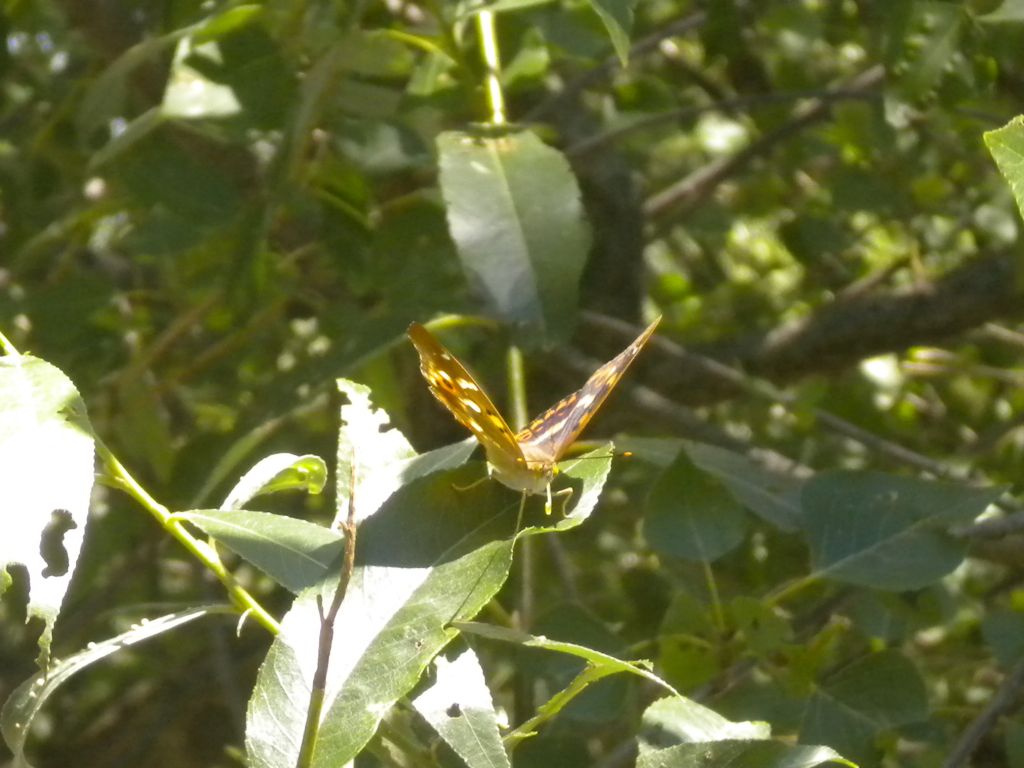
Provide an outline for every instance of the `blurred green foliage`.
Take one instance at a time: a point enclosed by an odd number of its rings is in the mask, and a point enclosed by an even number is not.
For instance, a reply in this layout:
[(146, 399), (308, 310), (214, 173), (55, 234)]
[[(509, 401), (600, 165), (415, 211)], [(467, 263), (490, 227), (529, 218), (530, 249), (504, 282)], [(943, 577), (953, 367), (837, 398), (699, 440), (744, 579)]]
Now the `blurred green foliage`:
[[(989, 135), (1020, 111), (1024, 40), (1020, 3), (853, 0), (495, 2), (508, 126), (495, 127), (474, 4), (270, 0), (262, 4), (75, 0), (4, 0), (0, 23), (0, 328), (16, 347), (59, 366), (80, 390), (96, 433), (154, 496), (173, 510), (212, 508), (255, 461), (276, 451), (334, 457), (338, 415), (331, 382), (341, 375), (363, 382), (420, 451), (464, 438), (463, 430), (431, 400), (402, 332), (410, 322), (453, 313), (445, 339), (503, 405), (509, 340), (526, 349), (531, 413), (556, 401), (636, 334), (611, 320), (664, 316), (658, 335), (677, 345), (651, 344), (600, 418), (592, 431), (638, 435), (634, 460), (618, 462), (596, 513), (572, 534), (539, 541), (488, 610), (525, 615), (526, 630), (627, 658), (649, 657), (664, 680), (728, 718), (770, 721), (774, 733), (832, 747), (865, 767), (967, 765), (963, 738), (1023, 661), (1022, 537), (1016, 530), (1024, 452), (1024, 301), (1014, 169), (1018, 134)], [(77, 677), (49, 702), (32, 751), (39, 766), (229, 766), (243, 741), (245, 705), (270, 640), (258, 630), (205, 629), (201, 621)], [(100, 487), (81, 558), (54, 637), (57, 657), (117, 633), (139, 605), (220, 601), (220, 587), (126, 497)], [(577, 701), (516, 753), (516, 765), (610, 765), (632, 745), (654, 692), (636, 680), (612, 678)], [(511, 175), (508, 199), (480, 205), (513, 230), (459, 230), (452, 212), (473, 216), (473, 190), (445, 172), (446, 145), (466, 134), (490, 149), (524, 139), (532, 155), (495, 160), (492, 173)], [(477, 649), (496, 701), (519, 722), (577, 670), (488, 644)], [(945, 497), (930, 478), (1003, 489), (1003, 529), (970, 525), (988, 495), (959, 488), (978, 507), (921, 510), (892, 530), (862, 519), (898, 490), (919, 501)], [(37, 625), (23, 626), (25, 585), (20, 575), (0, 606), (0, 699), (33, 673)], [(1011, 708), (982, 729), (970, 765), (1024, 767), (1024, 716)], [(499, 287), (525, 273), (544, 275), (523, 319), (467, 264), (467, 232), (484, 258), (498, 250)], [(334, 512), (329, 495), (270, 497), (262, 508), (327, 523)], [(291, 603), (272, 581), (239, 561), (237, 577), (277, 616)], [(846, 472), (816, 475), (808, 507), (800, 484), (826, 469), (907, 475), (872, 488), (829, 484)], [(900, 562), (904, 535), (942, 553)], [(524, 209), (555, 194), (565, 209)], [(840, 529), (829, 516), (837, 508), (853, 522)]]

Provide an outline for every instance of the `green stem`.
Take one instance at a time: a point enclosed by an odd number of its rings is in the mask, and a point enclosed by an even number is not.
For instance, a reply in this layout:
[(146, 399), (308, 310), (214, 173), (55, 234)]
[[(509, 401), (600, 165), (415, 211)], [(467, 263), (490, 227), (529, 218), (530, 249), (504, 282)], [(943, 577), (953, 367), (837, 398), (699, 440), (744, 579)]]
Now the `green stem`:
[(7, 355), (13, 356), (18, 354), (18, 352), (11, 342), (6, 337), (3, 333), (0, 333), (0, 347), (4, 352)]
[(764, 603), (769, 606), (775, 606), (787, 600), (804, 589), (816, 583), (819, 579), (813, 574), (809, 574), (797, 579), (791, 581), (768, 595), (764, 599)]
[(108, 472), (120, 488), (126, 492), (151, 513), (164, 529), (215, 574), (225, 587), (233, 603), (245, 613), (249, 613), (270, 632), (276, 635), (280, 628), (278, 622), (239, 584), (225, 567), (214, 549), (206, 542), (192, 536), (180, 521), (166, 507), (155, 500), (130, 474), (111, 451), (101, 441), (97, 440), (97, 449), (104, 462)]
[(490, 123), (496, 126), (506, 125), (505, 104), (500, 80), (501, 66), (494, 16), (491, 11), (481, 11), (476, 16), (477, 28), (484, 60), (487, 70), (486, 89), (491, 112)]
[(726, 622), (715, 578), (710, 563), (703, 561), (703, 567), (715, 622), (719, 633), (724, 634), (726, 627)]

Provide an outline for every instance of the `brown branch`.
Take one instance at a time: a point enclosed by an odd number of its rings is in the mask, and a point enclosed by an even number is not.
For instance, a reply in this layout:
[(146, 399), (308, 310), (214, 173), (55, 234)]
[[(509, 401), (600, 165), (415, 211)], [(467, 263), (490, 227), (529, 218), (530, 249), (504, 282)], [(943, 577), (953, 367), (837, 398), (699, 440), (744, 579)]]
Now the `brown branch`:
[(1007, 676), (986, 707), (965, 731), (949, 756), (943, 764), (943, 768), (959, 768), (969, 765), (970, 758), (984, 737), (995, 728), (1000, 717), (1014, 706), (1024, 686), (1024, 661), (1019, 661), (1011, 673)]
[(645, 215), (649, 218), (654, 218), (671, 211), (675, 214), (681, 209), (686, 210), (705, 200), (723, 181), (734, 175), (756, 158), (765, 154), (772, 148), (812, 124), (828, 117), (832, 103), (837, 98), (851, 98), (851, 94), (865, 94), (877, 88), (884, 80), (884, 68), (878, 64), (853, 78), (846, 84), (826, 92), (822, 96), (799, 109), (791, 120), (761, 137), (734, 155), (716, 160), (705, 165), (684, 178), (648, 198), (643, 207)]
[(1000, 254), (977, 258), (931, 283), (855, 296), (824, 307), (808, 318), (781, 327), (741, 345), (736, 357), (745, 370), (776, 382), (792, 381), (808, 374), (840, 369), (869, 356), (901, 350), (913, 345), (936, 342), (964, 333), (995, 319), (1022, 315), (1024, 304), (1016, 279), (1018, 255)]
[(636, 131), (640, 131), (665, 123), (679, 123), (712, 112), (730, 113), (740, 110), (749, 111), (756, 107), (784, 104), (810, 99), (831, 101), (872, 98), (873, 94), (863, 89), (838, 89), (830, 91), (790, 91), (755, 94), (723, 99), (703, 105), (684, 107), (641, 117), (626, 124), (578, 141), (565, 149), (565, 154), (575, 160)]

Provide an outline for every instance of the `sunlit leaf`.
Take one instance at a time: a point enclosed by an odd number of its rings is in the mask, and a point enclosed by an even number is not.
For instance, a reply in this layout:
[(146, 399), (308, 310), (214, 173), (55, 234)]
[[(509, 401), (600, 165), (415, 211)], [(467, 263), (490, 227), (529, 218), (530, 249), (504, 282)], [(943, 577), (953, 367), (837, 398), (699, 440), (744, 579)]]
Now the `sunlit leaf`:
[(1000, 171), (1011, 188), (1020, 213), (1024, 217), (1024, 117), (1018, 116), (1001, 128), (983, 133), (985, 142)]
[(498, 720), (479, 660), (472, 649), (467, 649), (450, 662), (441, 655), (435, 659), (435, 681), (412, 701), (413, 706), (465, 762), (469, 768), (499, 768), (511, 766), (498, 730)]
[(256, 496), (275, 493), (286, 490), (303, 490), (313, 494), (320, 494), (326, 482), (327, 468), (323, 460), (313, 455), (298, 456), (293, 454), (283, 453), (265, 457), (250, 469), (238, 482), (221, 505), (221, 509), (240, 509)]
[(186, 520), (261, 570), (281, 585), (293, 592), (297, 592), (323, 581), (332, 567), (339, 563), (343, 548), (343, 536), (330, 528), (281, 515), (245, 510), (229, 509), (225, 510), (198, 510), (178, 513), (177, 517)]
[(73, 383), (59, 369), (35, 357), (12, 354), (0, 358), (0, 466), (4, 475), (0, 490), (0, 594), (11, 584), (10, 565), (24, 564), (28, 575), (28, 616), (41, 619), (45, 625), (39, 638), (40, 660), (44, 665), (48, 657), (53, 628), (77, 564), (86, 527), (94, 475), (94, 442), (84, 404)]
[(448, 131), (437, 139), (440, 156), (440, 182), (447, 209), (449, 227), (469, 282), (496, 315), (524, 332), (524, 339), (532, 343), (566, 339), (574, 320), (580, 278), (590, 244), (590, 234), (583, 212), (578, 185), (565, 157), (528, 131), (495, 136), (478, 136)]

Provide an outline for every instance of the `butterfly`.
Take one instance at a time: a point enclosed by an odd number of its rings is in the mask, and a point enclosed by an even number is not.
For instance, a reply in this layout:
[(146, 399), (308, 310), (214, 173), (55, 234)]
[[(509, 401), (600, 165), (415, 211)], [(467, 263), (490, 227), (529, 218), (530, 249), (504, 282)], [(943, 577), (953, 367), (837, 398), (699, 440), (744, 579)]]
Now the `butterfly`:
[(551, 513), (551, 483), (558, 470), (557, 464), (597, 411), (658, 326), (660, 317), (650, 324), (633, 342), (614, 358), (597, 369), (580, 389), (564, 398), (533, 420), (520, 432), (514, 433), (486, 393), (457, 358), (420, 324), (412, 322), (407, 333), (419, 356), (421, 371), (432, 394), (451, 412), (455, 419), (472, 432), (485, 449), (489, 474), (509, 488), (527, 494), (547, 494), (546, 512)]

